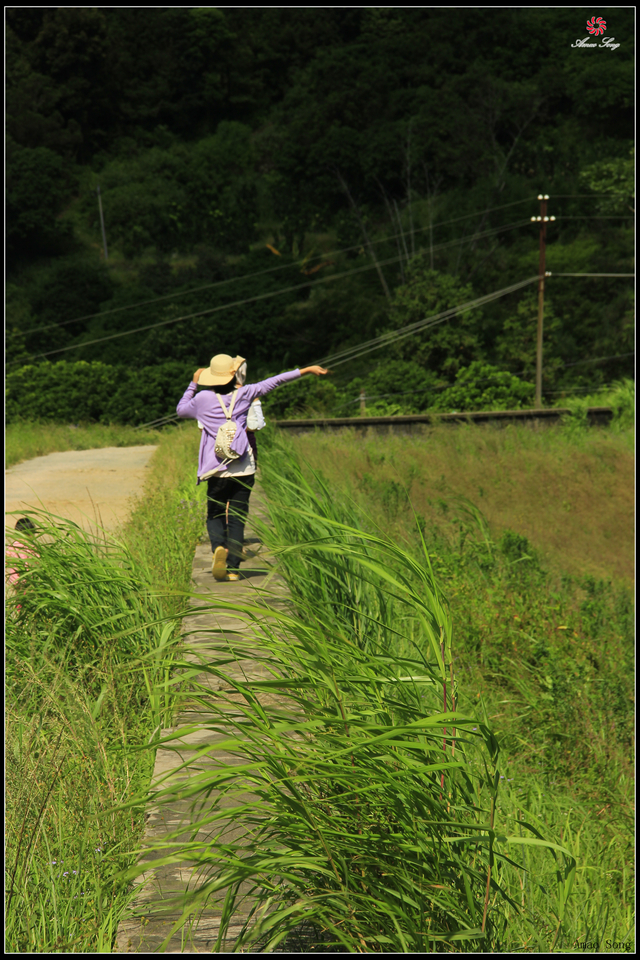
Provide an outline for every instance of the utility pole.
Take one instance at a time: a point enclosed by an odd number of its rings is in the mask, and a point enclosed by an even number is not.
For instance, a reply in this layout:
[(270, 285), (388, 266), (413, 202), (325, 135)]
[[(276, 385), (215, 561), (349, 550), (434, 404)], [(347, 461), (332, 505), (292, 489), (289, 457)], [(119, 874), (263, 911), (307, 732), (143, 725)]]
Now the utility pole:
[(365, 398), (366, 394), (365, 395), (365, 390), (361, 390), (360, 395), (360, 416), (366, 416)]
[(102, 207), (100, 190), (100, 186), (98, 184), (97, 188), (97, 192), (99, 208), (100, 217), (102, 233), (104, 249), (105, 261), (106, 263), (108, 260), (108, 256), (106, 236)]
[(539, 281), (537, 340), (536, 381), (536, 389), (534, 406), (538, 409), (542, 408), (542, 372), (543, 338), (544, 293), (545, 267), (546, 235), (546, 223), (557, 218), (547, 216), (547, 202), (550, 195), (537, 195), (540, 202), (540, 216), (532, 217), (531, 221), (540, 223)]

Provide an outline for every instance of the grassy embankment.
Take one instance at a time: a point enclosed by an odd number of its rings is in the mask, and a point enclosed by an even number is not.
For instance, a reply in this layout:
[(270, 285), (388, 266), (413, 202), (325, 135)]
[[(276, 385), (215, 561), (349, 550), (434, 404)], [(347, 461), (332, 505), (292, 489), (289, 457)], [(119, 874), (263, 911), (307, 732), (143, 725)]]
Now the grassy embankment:
[(114, 447), (157, 444), (159, 432), (151, 430), (137, 430), (132, 427), (120, 425), (86, 424), (77, 425), (50, 423), (43, 424), (26, 421), (10, 424), (6, 428), (5, 441), (5, 466), (9, 467), (26, 460), (56, 452)]
[(593, 940), (601, 951), (632, 928), (633, 774), (634, 700), (633, 681), (634, 465), (632, 428), (579, 430), (574, 423), (569, 430), (441, 428), (419, 439), (406, 439), (298, 437), (291, 448), (321, 474), (329, 489), (348, 495), (391, 539), (416, 549), (416, 525), (409, 499), (430, 549), (433, 568), (451, 606), (462, 710), (471, 709), (474, 699), (483, 698), (503, 748), (503, 775), (513, 786), (505, 808), (536, 809), (539, 817), (578, 858), (578, 870), (564, 945)]
[[(78, 528), (42, 513), (33, 515), (40, 528), (33, 544), (40, 556), (23, 573), (24, 590), (8, 599), (6, 693), (6, 948), (11, 952), (110, 952), (120, 916), (132, 892), (117, 876), (133, 860), (143, 827), (144, 805), (114, 812), (116, 806), (145, 792), (153, 767), (154, 750), (140, 747), (151, 742), (156, 729), (169, 721), (173, 702), (165, 684), (178, 637), (177, 626), (184, 599), (171, 591), (188, 590), (194, 546), (202, 532), (202, 504), (193, 497), (193, 469), (198, 436), (187, 428), (152, 437), (159, 446), (153, 460), (148, 484), (120, 538), (93, 540)], [(127, 442), (125, 435), (93, 427), (83, 433), (34, 427), (25, 450), (51, 451), (51, 445), (77, 448)], [(12, 441), (10, 456), (21, 459)], [(49, 444), (40, 438), (45, 429)]]
[[(233, 817), (240, 839), (190, 845), (187, 857), (211, 874), (200, 899), (229, 886), (222, 919), (231, 920), (249, 880), (265, 911), (242, 935), (245, 945), (257, 937), (270, 950), (306, 920), (317, 943), (358, 951), (571, 951), (586, 943), (593, 952), (628, 951), (633, 933), (633, 598), (625, 582), (632, 563), (632, 543), (622, 535), (633, 471), (629, 432), (454, 429), (413, 440), (307, 437), (285, 442), (263, 435), (263, 481), (269, 498), (271, 523), (263, 536), (279, 554), (294, 602), (293, 617), (271, 608), (272, 630), (262, 624), (262, 666), (273, 678), (265, 687), (280, 700), (261, 706), (256, 696), (266, 685), (227, 677), (223, 658), (248, 658), (251, 638), (220, 642), (220, 662), (204, 665), (232, 694), (227, 698), (202, 687), (201, 700), (231, 735), (226, 745), (244, 758), (243, 784), (225, 768), (208, 776), (199, 793), (219, 790), (226, 801), (199, 826), (225, 820), (229, 802), (248, 804)], [(570, 573), (563, 573), (562, 532), (554, 500), (585, 473), (595, 504), (580, 506), (580, 524), (594, 524), (603, 488), (614, 483), (608, 523), (617, 522), (618, 541), (603, 553), (606, 537), (585, 538), (585, 554), (566, 552)], [(465, 496), (483, 487), (490, 523)], [(520, 513), (509, 512), (504, 489), (518, 491)], [(530, 542), (520, 522), (532, 513), (538, 525)], [(561, 485), (543, 488), (533, 479), (534, 471)], [(408, 506), (402, 484), (407, 484), (417, 515)], [(299, 454), (318, 467), (296, 467)], [(443, 699), (456, 716), (441, 716)], [(539, 839), (558, 844), (552, 852)]]
[[(632, 720), (631, 662), (633, 619), (630, 597), (615, 580), (617, 570), (623, 584), (634, 561), (622, 535), (607, 553), (589, 502), (574, 516), (566, 508), (558, 516), (577, 531), (587, 521), (596, 525), (582, 552), (565, 554), (574, 571), (567, 576), (561, 546), (547, 532), (558, 521), (553, 501), (527, 473), (561, 477), (560, 493), (587, 475), (596, 504), (605, 483), (611, 487), (609, 525), (618, 523), (632, 477), (632, 434), (607, 431), (497, 431), (454, 429), (413, 442), (372, 438), (361, 444), (299, 437), (288, 450), (302, 450), (330, 480), (325, 493), (307, 499), (306, 507), (326, 515), (354, 521), (357, 529), (392, 534), (392, 543), (404, 537), (409, 564), (420, 554), (416, 530), (409, 521), (401, 482), (409, 482), (437, 575), (450, 603), (453, 631), (452, 659), (457, 673), (456, 704), (472, 717), (484, 703), (502, 746), (499, 771), (501, 790), (492, 814), (488, 780), (477, 776), (480, 812), (473, 814), (468, 793), (447, 779), (461, 814), (532, 836), (524, 822), (568, 848), (577, 860), (576, 886), (566, 903), (566, 861), (559, 860), (560, 884), (550, 855), (525, 845), (514, 859), (528, 870), (510, 873), (505, 861), (495, 867), (489, 900), (483, 888), (488, 864), (485, 829), (474, 876), (461, 852), (457, 864), (429, 861), (421, 875), (406, 848), (402, 873), (380, 883), (375, 842), (363, 860), (362, 836), (353, 820), (356, 777), (335, 762), (336, 749), (347, 748), (348, 768), (364, 760), (377, 802), (366, 806), (367, 832), (380, 838), (379, 826), (391, 828), (390, 864), (398, 862), (398, 849), (412, 838), (395, 818), (389, 786), (373, 773), (390, 758), (369, 751), (368, 733), (356, 714), (370, 692), (379, 711), (379, 688), (360, 658), (360, 678), (341, 657), (342, 642), (327, 646), (326, 638), (363, 630), (372, 596), (345, 550), (333, 567), (322, 566), (322, 550), (305, 563), (303, 543), (317, 521), (295, 515), (289, 493), (270, 485), (274, 516), (280, 517), (273, 544), (294, 549), (287, 566), (292, 592), (304, 617), (295, 619), (296, 628), (309, 623), (318, 662), (302, 664), (312, 696), (314, 719), (327, 721), (327, 707), (335, 709), (335, 679), (321, 673), (322, 660), (335, 663), (346, 708), (354, 711), (343, 742), (336, 741), (336, 720), (314, 742), (316, 772), (326, 777), (326, 761), (340, 790), (310, 798), (332, 832), (331, 849), (348, 867), (355, 856), (371, 893), (359, 891), (351, 937), (341, 941), (341, 912), (353, 899), (353, 891), (329, 889), (321, 877), (326, 850), (313, 849), (314, 834), (304, 816), (282, 805), (283, 793), (264, 794), (279, 816), (275, 825), (295, 846), (304, 839), (306, 861), (295, 877), (275, 875), (276, 886), (262, 885), (263, 891), (305, 898), (303, 912), (347, 947), (379, 949), (390, 929), (399, 950), (424, 945), (424, 916), (413, 915), (409, 903), (394, 911), (383, 903), (393, 885), (407, 893), (415, 882), (442, 880), (448, 865), (471, 883), (462, 903), (449, 887), (430, 917), (439, 923), (477, 929), (484, 912), (493, 950), (565, 948), (590, 940), (594, 949), (608, 952), (607, 939), (628, 950), (632, 916), (630, 739)], [(408, 651), (388, 643), (404, 635), (411, 617), (389, 604), (378, 637), (392, 655), (383, 669), (394, 671)], [(272, 637), (272, 651), (288, 669), (299, 670), (291, 650)], [(474, 494), (491, 519), (488, 528), (470, 503), (451, 498)], [(416, 792), (405, 778), (400, 787), (409, 811), (415, 807)], [(499, 492), (517, 489), (522, 514), (503, 513), (515, 498)], [(520, 523), (533, 513), (540, 518), (551, 518), (530, 531)], [(253, 868), (265, 868), (264, 847), (258, 842)], [(413, 699), (409, 715), (425, 717), (425, 706)], [(345, 602), (363, 615), (344, 621)], [(513, 902), (508, 906), (493, 883), (496, 877)], [(436, 806), (438, 783), (427, 790)], [(355, 503), (335, 495), (339, 486)], [(471, 765), (480, 759), (467, 747)], [(383, 898), (372, 904), (373, 888)], [(493, 850), (496, 865), (504, 850)], [(367, 517), (360, 511), (366, 497)]]
[(412, 518), (407, 496), (416, 511), (424, 517), (428, 529), (451, 514), (451, 497), (467, 497), (482, 511), (496, 539), (509, 529), (529, 539), (544, 565), (559, 575), (594, 576), (632, 585), (634, 572), (634, 435), (632, 429), (577, 428), (572, 422), (568, 428), (536, 428), (528, 426), (442, 426), (427, 429), (418, 436), (399, 437), (345, 432), (337, 439), (321, 432), (299, 436), (293, 441), (296, 452), (330, 481), (346, 488), (353, 496), (380, 502), (382, 523), (389, 532), (406, 532)]

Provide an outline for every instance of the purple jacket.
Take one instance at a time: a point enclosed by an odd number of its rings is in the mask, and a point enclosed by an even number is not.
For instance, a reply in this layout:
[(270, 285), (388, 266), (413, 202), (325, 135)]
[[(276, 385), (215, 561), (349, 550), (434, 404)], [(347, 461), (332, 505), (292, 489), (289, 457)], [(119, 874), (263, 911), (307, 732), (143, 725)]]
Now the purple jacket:
[[(227, 421), (215, 391), (207, 390), (196, 394), (197, 384), (192, 380), (176, 409), (178, 416), (184, 418), (198, 419), (204, 426), (201, 437), (198, 470), (198, 484), (202, 475), (218, 469), (224, 470), (228, 464), (223, 465), (217, 458), (215, 452), (215, 441), (218, 429)], [(237, 430), (231, 449), (239, 454), (241, 460), (246, 456), (249, 446), (246, 430), (247, 413), (253, 400), (266, 394), (280, 385), (298, 379), (301, 375), (298, 369), (252, 384), (246, 384), (238, 389), (232, 417), (243, 429)], [(227, 411), (230, 405), (232, 394), (222, 396)]]

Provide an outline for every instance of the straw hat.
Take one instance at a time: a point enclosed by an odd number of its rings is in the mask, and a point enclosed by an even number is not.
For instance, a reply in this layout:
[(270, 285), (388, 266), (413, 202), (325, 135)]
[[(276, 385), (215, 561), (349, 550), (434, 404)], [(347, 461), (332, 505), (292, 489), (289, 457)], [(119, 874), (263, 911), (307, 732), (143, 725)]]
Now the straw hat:
[(204, 386), (221, 386), (229, 383), (234, 377), (241, 364), (245, 362), (244, 358), (237, 356), (233, 358), (229, 355), (221, 354), (212, 357), (209, 369), (204, 369), (200, 375), (198, 383)]

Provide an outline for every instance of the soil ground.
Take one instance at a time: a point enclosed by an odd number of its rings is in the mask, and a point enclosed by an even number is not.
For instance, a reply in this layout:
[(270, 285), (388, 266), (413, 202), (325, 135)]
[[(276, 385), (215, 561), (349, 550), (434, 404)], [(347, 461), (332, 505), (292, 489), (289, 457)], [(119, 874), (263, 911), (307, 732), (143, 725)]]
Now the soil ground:
[(118, 447), (53, 453), (17, 464), (5, 471), (5, 524), (13, 528), (18, 517), (28, 510), (45, 509), (54, 515), (73, 521), (88, 530), (99, 526), (113, 533), (128, 517), (133, 499), (142, 492), (151, 456), (157, 447), (146, 446)]

